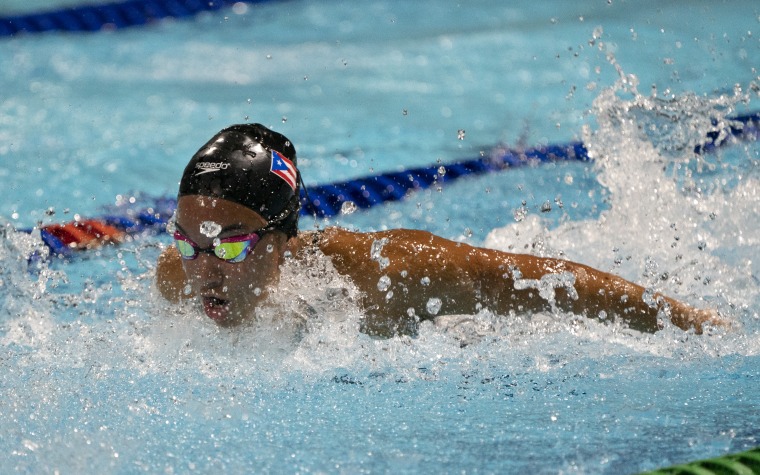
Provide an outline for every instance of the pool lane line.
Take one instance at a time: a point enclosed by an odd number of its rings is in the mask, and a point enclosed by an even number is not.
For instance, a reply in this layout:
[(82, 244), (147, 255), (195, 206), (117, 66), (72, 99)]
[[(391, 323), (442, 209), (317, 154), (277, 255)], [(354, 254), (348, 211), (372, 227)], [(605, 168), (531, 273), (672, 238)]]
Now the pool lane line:
[(760, 475), (760, 447), (758, 447), (744, 452), (726, 455), (718, 457), (673, 466), (643, 473), (639, 475)]
[[(567, 144), (553, 145), (524, 149), (510, 149), (498, 147), (480, 157), (364, 177), (328, 184), (309, 186), (307, 190), (301, 190), (301, 214), (326, 218), (340, 214), (344, 206), (367, 209), (383, 203), (401, 200), (414, 192), (449, 183), (463, 177), (553, 162), (570, 161), (591, 162), (586, 146), (579, 142), (572, 142)], [(93, 248), (105, 244), (117, 244), (137, 235), (163, 232), (176, 207), (176, 199), (169, 197), (151, 197), (152, 204), (147, 205), (116, 205), (111, 212), (103, 216), (89, 219), (80, 218), (68, 223), (46, 225), (39, 228), (40, 238), (49, 249), (52, 256), (71, 257), (75, 251)], [(705, 154), (740, 140), (757, 140), (760, 135), (760, 112), (756, 112), (727, 119), (730, 125), (723, 130), (708, 133), (705, 141), (693, 149), (696, 154)], [(24, 229), (26, 233), (36, 229)]]
[(120, 2), (97, 5), (86, 5), (41, 12), (0, 17), (0, 37), (11, 36), (21, 33), (41, 33), (54, 31), (73, 32), (95, 32), (103, 30), (112, 30), (148, 24), (166, 18), (181, 18), (190, 17), (205, 11), (214, 11), (229, 7), (239, 3), (255, 4), (271, 2), (275, 0), (128, 0)]
[[(330, 217), (340, 214), (344, 204), (350, 203), (359, 208), (369, 208), (385, 202), (401, 200), (409, 193), (444, 184), (468, 176), (551, 162), (572, 161), (591, 162), (586, 146), (581, 142), (572, 142), (567, 144), (545, 146), (526, 149), (509, 149), (502, 147), (495, 147), (488, 153), (476, 158), (463, 160), (447, 164), (439, 164), (370, 176), (329, 184), (308, 187), (308, 197), (302, 192), (302, 214), (320, 217)], [(704, 142), (694, 147), (694, 152), (700, 155), (713, 152), (718, 148), (732, 143), (732, 139), (747, 140), (756, 140), (760, 134), (760, 111), (726, 119), (729, 125), (722, 130), (709, 132)]]

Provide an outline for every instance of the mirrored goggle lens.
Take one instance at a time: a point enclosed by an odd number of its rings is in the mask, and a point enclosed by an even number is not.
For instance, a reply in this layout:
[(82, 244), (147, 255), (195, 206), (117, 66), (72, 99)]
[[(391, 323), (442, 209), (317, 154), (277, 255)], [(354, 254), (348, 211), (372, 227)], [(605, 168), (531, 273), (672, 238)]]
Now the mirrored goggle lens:
[(227, 261), (234, 262), (242, 261), (245, 257), (251, 241), (241, 241), (239, 242), (231, 242), (221, 243), (214, 247), (214, 254), (219, 258)]
[(175, 239), (176, 246), (180, 254), (183, 258), (190, 259), (194, 258), (197, 254), (195, 248), (191, 244), (186, 241), (179, 239)]

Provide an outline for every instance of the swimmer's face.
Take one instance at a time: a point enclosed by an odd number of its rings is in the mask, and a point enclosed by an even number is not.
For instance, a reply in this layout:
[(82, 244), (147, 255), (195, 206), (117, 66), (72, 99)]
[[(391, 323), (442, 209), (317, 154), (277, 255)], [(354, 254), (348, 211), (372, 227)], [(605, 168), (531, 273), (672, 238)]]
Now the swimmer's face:
[[(268, 288), (276, 284), (279, 277), (279, 265), (283, 262), (288, 237), (278, 230), (264, 233), (242, 262), (227, 262), (210, 253), (200, 252), (194, 260), (182, 260), (184, 270), (194, 293), (201, 301), (205, 314), (221, 325), (233, 325), (253, 316), (256, 308), (266, 297)], [(246, 235), (265, 227), (268, 223), (261, 216), (248, 208), (227, 200), (202, 196), (191, 195), (178, 198), (176, 230), (203, 249), (211, 247), (215, 238), (223, 240), (230, 237)]]

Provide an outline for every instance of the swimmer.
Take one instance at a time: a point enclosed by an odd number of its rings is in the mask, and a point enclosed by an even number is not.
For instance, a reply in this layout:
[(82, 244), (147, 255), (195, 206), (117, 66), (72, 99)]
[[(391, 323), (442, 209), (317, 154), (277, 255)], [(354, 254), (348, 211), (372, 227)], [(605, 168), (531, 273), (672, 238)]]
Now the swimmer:
[(662, 327), (662, 315), (682, 329), (702, 332), (704, 324), (723, 324), (714, 311), (697, 309), (600, 270), (569, 261), (480, 248), (442, 238), (425, 231), (402, 229), (363, 233), (332, 227), (321, 230), (298, 232), (300, 181), (295, 147), (286, 137), (257, 123), (230, 126), (217, 134), (192, 157), (181, 178), (173, 232), (176, 245), (166, 248), (157, 261), (156, 284), (162, 295), (171, 302), (197, 297), (206, 315), (222, 326), (233, 326), (255, 317), (257, 307), (265, 305), (269, 293), (278, 285), (280, 269), (288, 255), (297, 260), (318, 252), (329, 258), (337, 272), (351, 280), (360, 291), (363, 314), (362, 331), (370, 335), (386, 337), (415, 331), (417, 322), (448, 314), (473, 314), (484, 307), (501, 316), (558, 310), (592, 318), (620, 318), (632, 329), (651, 333)]

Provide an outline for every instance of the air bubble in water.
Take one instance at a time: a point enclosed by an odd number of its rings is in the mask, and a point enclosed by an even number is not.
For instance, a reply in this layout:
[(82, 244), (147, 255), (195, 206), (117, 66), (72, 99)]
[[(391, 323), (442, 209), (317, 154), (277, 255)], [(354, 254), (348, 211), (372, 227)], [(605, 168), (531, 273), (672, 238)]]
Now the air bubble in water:
[(436, 315), (440, 312), (442, 305), (441, 299), (435, 297), (431, 297), (428, 301), (426, 305), (426, 309), (430, 315)]
[(391, 279), (386, 275), (384, 275), (378, 280), (377, 287), (379, 291), (385, 291), (390, 287), (391, 283)]
[(341, 214), (346, 215), (351, 214), (357, 210), (357, 207), (355, 203), (351, 201), (345, 201), (341, 206)]

